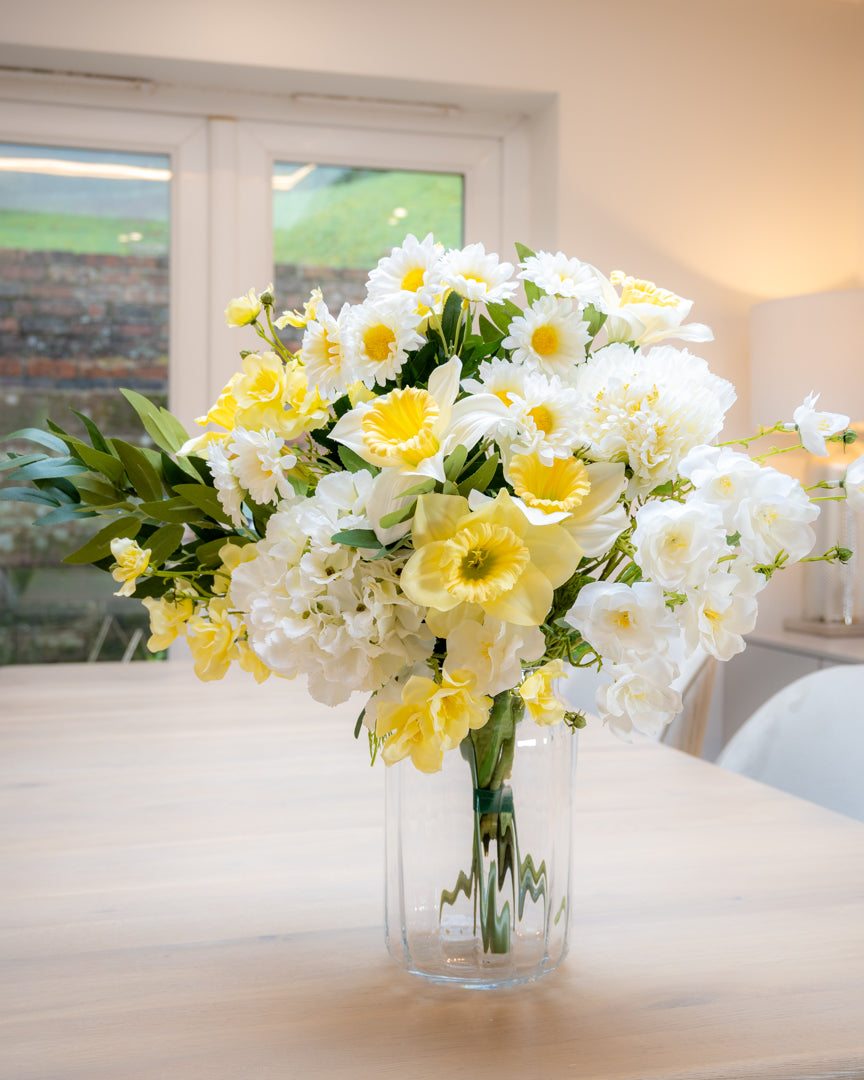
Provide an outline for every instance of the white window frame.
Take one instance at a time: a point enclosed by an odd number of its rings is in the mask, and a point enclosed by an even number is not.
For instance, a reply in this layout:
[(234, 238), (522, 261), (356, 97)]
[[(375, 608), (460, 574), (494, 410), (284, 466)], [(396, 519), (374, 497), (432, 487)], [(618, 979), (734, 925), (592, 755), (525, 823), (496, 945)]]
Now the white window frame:
[(169, 269), (170, 308), (169, 337), (169, 401), (172, 409), (186, 423), (201, 412), (202, 386), (211, 386), (209, 339), (206, 331), (208, 315), (207, 277), (208, 255), (208, 220), (207, 131), (204, 119), (96, 108), (5, 102), (0, 121), (0, 140), (6, 142), (169, 155), (172, 169), (170, 212)]

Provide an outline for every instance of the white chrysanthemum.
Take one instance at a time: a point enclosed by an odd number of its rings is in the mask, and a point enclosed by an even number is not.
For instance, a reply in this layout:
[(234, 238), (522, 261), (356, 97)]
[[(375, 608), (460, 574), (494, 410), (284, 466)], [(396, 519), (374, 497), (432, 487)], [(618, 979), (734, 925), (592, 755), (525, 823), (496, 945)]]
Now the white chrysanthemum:
[(635, 551), (634, 559), (645, 575), (665, 589), (673, 590), (700, 584), (728, 551), (725, 528), (720, 510), (715, 507), (665, 500), (644, 504), (635, 516), (636, 526), (632, 538)]
[(540, 659), (545, 651), (545, 638), (538, 626), (519, 626), (486, 615), (481, 621), (465, 619), (447, 635), (447, 655), (456, 658), (455, 667), (469, 669), (476, 677), (476, 693), (493, 696), (520, 683), (523, 677), (522, 662), (530, 662)]
[(407, 293), (384, 300), (369, 300), (350, 309), (346, 315), (341, 337), (343, 360), (354, 373), (356, 379), (361, 380), (370, 388), (376, 383), (383, 385), (400, 371), (407, 358), (408, 351), (418, 349), (425, 341), (418, 329), (423, 317), (416, 311), (416, 301)]
[(227, 450), (235, 456), (230, 463), (232, 471), (241, 485), (251, 496), (254, 501), (262, 505), (272, 503), (276, 496), (287, 499), (294, 491), (285, 473), (297, 465), (297, 457), (285, 449), (285, 441), (271, 430), (251, 431), (238, 427), (233, 432)]
[(410, 602), (399, 587), (399, 576), (406, 557), (366, 560), (358, 550), (331, 540), (333, 535), (345, 529), (370, 527), (365, 517), (365, 502), (372, 483), (371, 474), (364, 472), (329, 474), (320, 480), (314, 497), (290, 500), (269, 520), (266, 538), (257, 545), (257, 557), (233, 570), (230, 593), (231, 604), (243, 614), (250, 647), (269, 669), (287, 677), (305, 674), (311, 696), (329, 706), (346, 700), (354, 691), (375, 692), (400, 670), (430, 656), (435, 641), (422, 620), (426, 610)]
[(815, 407), (821, 394), (811, 392), (805, 399), (803, 403), (793, 411), (793, 427), (797, 427), (802, 444), (807, 451), (816, 456), (827, 456), (828, 450), (825, 439), (842, 431), (848, 427), (850, 419), (847, 415), (816, 411)]
[(222, 508), (236, 526), (244, 526), (245, 522), (241, 509), (244, 493), (236, 476), (233, 471), (231, 461), (222, 442), (211, 442), (200, 450), (207, 459), (217, 495)]
[(408, 235), (401, 247), (393, 248), (390, 255), (379, 260), (376, 268), (370, 272), (367, 284), (367, 293), (371, 299), (387, 299), (404, 294), (413, 296), (416, 310), (425, 315), (421, 308), (432, 309), (441, 305), (441, 297), (444, 290), (440, 265), (444, 250), (443, 246), (434, 240), (433, 234), (429, 233), (421, 243), (412, 233)]
[(512, 359), (514, 363), (522, 363), (532, 366), (549, 375), (556, 375), (566, 380), (571, 374), (574, 366), (585, 359), (587, 345), (591, 340), (588, 325), (573, 308), (572, 302), (547, 296), (534, 303), (522, 316), (514, 317), (509, 327), (509, 334), (502, 343), (504, 348), (513, 350)]
[(560, 251), (555, 254), (542, 251), (522, 261), (518, 277), (532, 283), (549, 295), (573, 299), (583, 306), (591, 304), (597, 305), (602, 296), (600, 275), (594, 267), (575, 258), (569, 258)]
[(770, 565), (782, 551), (792, 561), (800, 560), (809, 553), (815, 541), (815, 533), (810, 523), (818, 517), (819, 509), (809, 498), (798, 480), (767, 466), (760, 469), (760, 476), (750, 491), (741, 501), (734, 515), (733, 522), (740, 537), (740, 547), (746, 558), (756, 565)]
[(754, 629), (757, 616), (757, 603), (753, 593), (737, 574), (722, 569), (709, 575), (697, 587), (687, 591), (687, 602), (675, 609), (678, 620), (684, 631), (686, 647), (691, 652), (700, 647), (721, 661), (727, 661), (745, 648), (743, 636)]
[(631, 586), (620, 582), (591, 582), (584, 586), (565, 618), (602, 657), (617, 663), (627, 663), (665, 653), (678, 632), (674, 618), (666, 606), (663, 590), (653, 582), (638, 582)]
[(654, 348), (646, 356), (620, 343), (603, 348), (577, 369), (575, 384), (579, 398), (574, 418), (593, 459), (626, 461), (634, 472), (634, 489), (640, 494), (675, 477), (679, 461), (695, 446), (710, 442), (722, 428), (725, 413), (736, 398), (732, 384), (710, 372), (705, 361), (685, 351), (666, 346)]
[(306, 323), (301, 350), (301, 355), (310, 388), (317, 386), (319, 395), (329, 400), (334, 400), (344, 394), (351, 383), (357, 381), (357, 377), (344, 357), (341, 342), (345, 320), (350, 307), (345, 303), (338, 317), (333, 318), (325, 302), (319, 301), (315, 309), (315, 318)]
[(486, 253), (482, 243), (473, 243), (462, 249), (452, 249), (444, 255), (441, 264), (441, 274), (444, 285), (452, 289), (459, 295), (473, 302), (498, 303), (513, 296), (518, 285), (510, 279), (514, 269), (513, 264), (500, 262), (496, 253)]
[[(688, 341), (711, 341), (714, 333), (705, 324), (683, 324), (692, 306), (692, 302), (657, 286), (653, 282), (626, 275), (619, 271), (611, 273), (611, 280), (599, 275), (603, 296), (596, 306), (609, 317), (604, 325), (609, 342), (634, 342), (639, 345), (653, 344), (670, 337)], [(620, 296), (616, 291), (616, 285), (622, 289)]]
[(682, 708), (681, 695), (669, 685), (677, 675), (674, 665), (661, 658), (653, 658), (635, 665), (612, 668), (613, 682), (598, 689), (596, 698), (600, 719), (623, 741), (632, 741), (634, 732), (653, 738), (657, 737)]

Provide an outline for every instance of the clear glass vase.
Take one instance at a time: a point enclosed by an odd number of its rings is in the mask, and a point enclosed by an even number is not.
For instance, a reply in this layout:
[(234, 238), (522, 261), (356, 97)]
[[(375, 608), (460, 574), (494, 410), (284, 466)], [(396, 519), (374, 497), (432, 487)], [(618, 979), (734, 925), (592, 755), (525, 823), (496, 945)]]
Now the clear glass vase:
[(422, 774), (406, 759), (386, 770), (386, 933), (389, 952), (407, 970), (431, 980), (481, 988), (501, 987), (531, 981), (555, 969), (567, 949), (572, 828), (572, 783), (577, 739), (565, 725), (541, 726), (518, 716), (517, 700), (508, 694), (499, 695), (487, 726), (469, 734), (458, 749), (445, 754), (441, 772)]

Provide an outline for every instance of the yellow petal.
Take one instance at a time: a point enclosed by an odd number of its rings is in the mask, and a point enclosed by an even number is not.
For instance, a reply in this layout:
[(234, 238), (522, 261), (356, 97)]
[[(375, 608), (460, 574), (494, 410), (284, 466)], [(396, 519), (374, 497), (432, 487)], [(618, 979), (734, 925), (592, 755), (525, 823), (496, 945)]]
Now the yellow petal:
[(547, 576), (530, 563), (525, 568), (518, 582), (514, 588), (492, 601), (483, 605), (484, 610), (489, 614), (504, 621), (523, 626), (540, 626), (544, 621), (553, 601), (553, 588)]
[(441, 551), (444, 541), (433, 541), (424, 545), (411, 556), (403, 569), (400, 580), (401, 587), (406, 596), (414, 603), (441, 611), (451, 611), (460, 601), (444, 588), (440, 568)]
[(614, 506), (627, 483), (623, 463), (613, 462), (601, 462), (587, 465), (586, 469), (591, 485), (591, 490), (579, 506), (575, 508), (569, 521), (574, 523), (586, 521), (604, 513)]
[(530, 549), (532, 566), (540, 571), (550, 582), (553, 588), (557, 588), (569, 579), (575, 571), (583, 554), (582, 549), (575, 539), (559, 525), (530, 525), (526, 519), (523, 540)]
[(459, 523), (470, 511), (467, 499), (459, 496), (432, 493), (419, 496), (412, 526), (412, 536), (415, 548), (419, 548), (432, 542), (449, 539), (453, 534)]

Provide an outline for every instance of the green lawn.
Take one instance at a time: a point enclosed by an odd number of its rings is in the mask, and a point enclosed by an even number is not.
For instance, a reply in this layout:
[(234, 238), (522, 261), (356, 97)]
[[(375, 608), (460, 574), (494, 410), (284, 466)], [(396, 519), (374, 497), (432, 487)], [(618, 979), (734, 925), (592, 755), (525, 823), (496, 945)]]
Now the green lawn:
[[(46, 213), (12, 210), (0, 210), (0, 248), (23, 250), (43, 250), (62, 251), (83, 254), (115, 254), (166, 255), (168, 250), (169, 227), (167, 222), (55, 213)], [(134, 232), (141, 233), (142, 239), (138, 242), (122, 242), (120, 237)]]

